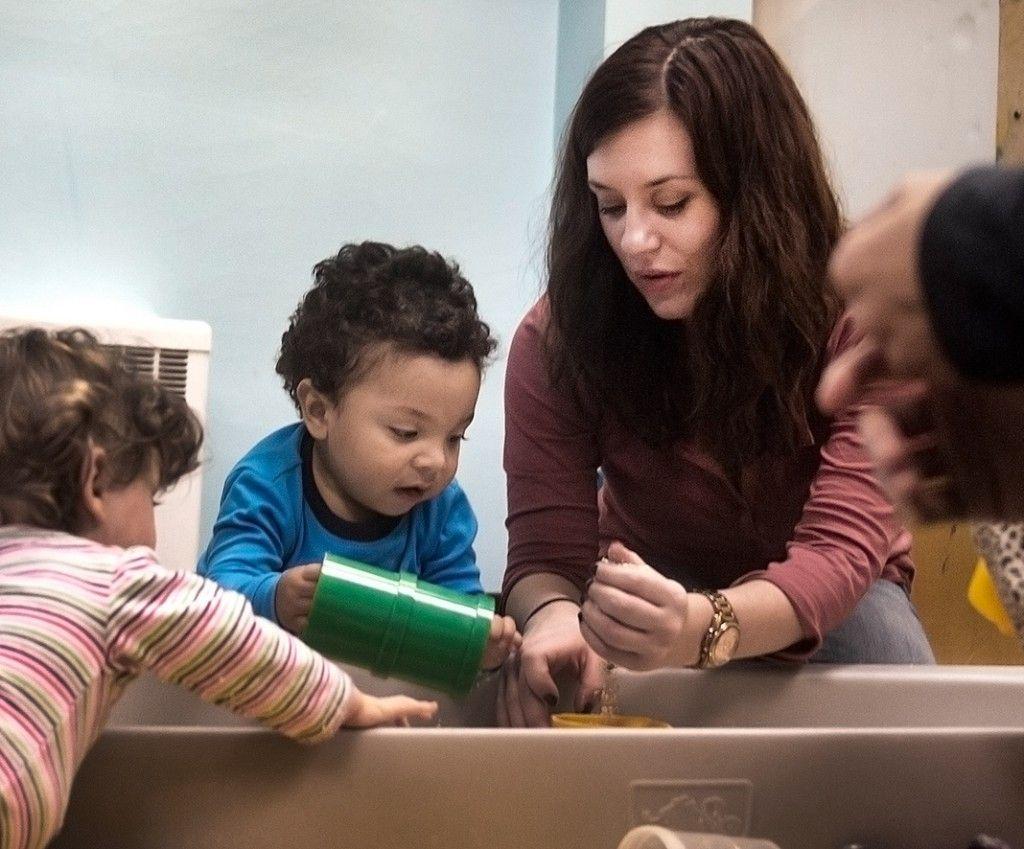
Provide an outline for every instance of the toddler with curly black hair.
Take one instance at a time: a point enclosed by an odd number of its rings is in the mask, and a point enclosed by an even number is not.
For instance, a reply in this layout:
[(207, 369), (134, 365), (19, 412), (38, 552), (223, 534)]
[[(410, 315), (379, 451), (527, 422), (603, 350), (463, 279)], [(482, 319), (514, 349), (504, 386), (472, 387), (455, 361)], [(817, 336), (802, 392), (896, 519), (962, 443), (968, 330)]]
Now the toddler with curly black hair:
[[(455, 264), (419, 246), (400, 249), (381, 243), (348, 244), (314, 267), (314, 285), (303, 298), (283, 336), (277, 370), (302, 419), (267, 436), (239, 461), (227, 478), (213, 537), (199, 564), (199, 572), (249, 597), (256, 611), (296, 634), (305, 629), (324, 553), (334, 553), (389, 570), (413, 572), (426, 581), (467, 593), (482, 593), (473, 545), (478, 525), (465, 493), (454, 479), (462, 441), (473, 418), (483, 370), (496, 345), (488, 326), (479, 318), (473, 289)], [(483, 665), (501, 664), (518, 637), (511, 618), (495, 616)]]

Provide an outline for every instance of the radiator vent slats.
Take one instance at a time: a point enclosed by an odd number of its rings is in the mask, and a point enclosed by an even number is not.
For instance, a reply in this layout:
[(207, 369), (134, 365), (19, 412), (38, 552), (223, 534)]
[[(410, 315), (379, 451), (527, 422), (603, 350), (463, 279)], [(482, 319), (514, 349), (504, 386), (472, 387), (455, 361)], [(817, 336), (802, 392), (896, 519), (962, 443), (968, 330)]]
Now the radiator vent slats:
[(156, 380), (168, 390), (184, 397), (186, 392), (188, 373), (188, 351), (183, 349), (161, 348), (153, 348), (137, 346), (106, 345), (107, 349), (112, 351), (119, 357), (126, 368), (133, 373), (150, 377)]

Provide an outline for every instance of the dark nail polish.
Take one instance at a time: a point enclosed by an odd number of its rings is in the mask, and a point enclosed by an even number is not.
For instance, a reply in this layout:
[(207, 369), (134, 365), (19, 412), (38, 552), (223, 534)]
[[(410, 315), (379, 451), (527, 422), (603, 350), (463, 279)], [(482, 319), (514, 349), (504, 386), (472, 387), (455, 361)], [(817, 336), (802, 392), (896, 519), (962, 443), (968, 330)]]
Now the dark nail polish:
[(549, 694), (544, 697), (544, 701), (545, 701), (549, 708), (555, 708), (557, 704), (558, 700), (557, 695)]
[(578, 619), (581, 624), (583, 621), (583, 615), (582, 611), (578, 611)]
[(589, 700), (584, 704), (582, 709), (582, 713), (587, 714), (593, 713), (595, 708), (596, 704), (594, 700)]

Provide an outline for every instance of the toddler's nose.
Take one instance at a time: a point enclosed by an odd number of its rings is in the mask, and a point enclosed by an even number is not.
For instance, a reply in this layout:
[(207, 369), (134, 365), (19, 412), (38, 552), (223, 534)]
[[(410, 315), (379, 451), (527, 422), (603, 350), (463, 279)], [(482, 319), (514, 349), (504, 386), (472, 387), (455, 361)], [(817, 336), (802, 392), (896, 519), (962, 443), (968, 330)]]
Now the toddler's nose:
[(416, 469), (426, 480), (432, 481), (443, 468), (445, 463), (444, 451), (434, 450), (426, 450), (418, 454), (413, 462)]

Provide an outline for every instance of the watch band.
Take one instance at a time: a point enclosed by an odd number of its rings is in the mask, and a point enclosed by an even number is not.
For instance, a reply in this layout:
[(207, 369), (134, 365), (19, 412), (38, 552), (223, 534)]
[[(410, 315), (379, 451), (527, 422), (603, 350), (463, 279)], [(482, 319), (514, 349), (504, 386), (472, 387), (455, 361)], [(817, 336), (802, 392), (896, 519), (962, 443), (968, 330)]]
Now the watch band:
[(704, 669), (709, 667), (714, 647), (724, 631), (731, 627), (738, 628), (738, 622), (731, 604), (727, 598), (720, 591), (706, 590), (697, 590), (703, 595), (708, 598), (712, 605), (713, 615), (701, 641), (700, 651), (696, 668)]

